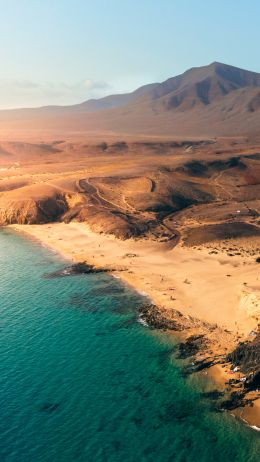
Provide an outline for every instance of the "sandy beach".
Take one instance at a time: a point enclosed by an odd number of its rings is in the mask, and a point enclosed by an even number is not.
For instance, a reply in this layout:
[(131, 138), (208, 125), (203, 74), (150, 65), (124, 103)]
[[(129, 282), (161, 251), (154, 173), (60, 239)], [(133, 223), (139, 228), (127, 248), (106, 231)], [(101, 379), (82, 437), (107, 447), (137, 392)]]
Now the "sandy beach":
[(92, 232), (85, 223), (54, 223), (42, 225), (15, 225), (11, 227), (19, 231), (25, 232), (73, 261), (85, 261), (97, 266), (107, 266), (114, 269), (113, 273), (119, 276), (142, 293), (146, 294), (157, 304), (169, 310), (172, 308), (180, 310), (183, 314), (188, 315), (229, 330), (236, 335), (247, 336), (256, 326), (257, 318), (260, 313), (260, 301), (259, 297), (260, 279), (258, 264), (249, 258), (234, 257), (231, 259), (222, 255), (209, 255), (208, 249), (196, 250), (179, 246), (172, 248), (167, 244), (143, 240), (139, 241), (132, 239), (124, 241), (102, 234)]
[[(146, 295), (163, 310), (165, 316), (171, 319), (171, 309), (179, 310), (185, 317), (193, 317), (203, 322), (189, 331), (189, 335), (200, 333), (206, 334), (209, 341), (208, 355), (212, 357), (225, 354), (233, 350), (240, 340), (250, 339), (250, 332), (257, 327), (257, 320), (260, 313), (259, 292), (260, 285), (259, 268), (253, 258), (235, 255), (232, 259), (221, 253), (212, 255), (207, 248), (201, 246), (200, 250), (179, 245), (174, 247), (168, 243), (160, 243), (149, 240), (120, 240), (112, 236), (96, 233), (90, 230), (86, 223), (54, 223), (42, 225), (11, 225), (12, 229), (23, 232), (72, 261), (77, 262), (85, 261), (90, 264), (111, 269), (111, 273), (132, 286), (142, 294)], [(252, 407), (243, 409), (239, 416), (253, 426), (260, 427), (260, 407), (258, 399)], [(217, 386), (224, 385), (230, 378), (227, 368), (217, 365), (209, 373), (215, 380)], [(207, 332), (207, 323), (215, 327)]]

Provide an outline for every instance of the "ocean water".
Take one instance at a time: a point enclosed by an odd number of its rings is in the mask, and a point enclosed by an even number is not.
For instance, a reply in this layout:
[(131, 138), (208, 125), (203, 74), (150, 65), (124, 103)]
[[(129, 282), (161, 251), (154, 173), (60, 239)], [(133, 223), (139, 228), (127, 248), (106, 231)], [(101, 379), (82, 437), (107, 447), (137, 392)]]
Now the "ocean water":
[(246, 462), (260, 461), (260, 435), (227, 414), (214, 412), (212, 402), (203, 396), (201, 384), (183, 377), (181, 365), (174, 358), (175, 344), (170, 337), (151, 330), (137, 322), (137, 308), (142, 298), (108, 275), (83, 275), (49, 279), (43, 276), (67, 265), (65, 261), (47, 249), (10, 231), (2, 230), (0, 234), (0, 310), (1, 314), (0, 367), (0, 462), (7, 462), (182, 462)]

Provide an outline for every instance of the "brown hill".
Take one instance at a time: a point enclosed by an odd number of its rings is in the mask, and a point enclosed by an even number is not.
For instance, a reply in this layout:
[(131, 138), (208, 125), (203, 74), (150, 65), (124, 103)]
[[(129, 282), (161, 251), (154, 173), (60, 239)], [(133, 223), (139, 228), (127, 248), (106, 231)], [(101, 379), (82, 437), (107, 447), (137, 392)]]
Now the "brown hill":
[(47, 107), (36, 109), (29, 109), (0, 111), (0, 122), (2, 130), (18, 129), (27, 130), (51, 130), (57, 132), (104, 132), (175, 136), (203, 136), (242, 135), (257, 134), (260, 123), (260, 74), (219, 63), (213, 63), (208, 66), (190, 69), (183, 74), (169, 79), (162, 83), (144, 86), (132, 93), (108, 96), (99, 100), (90, 100), (78, 105), (63, 107)]

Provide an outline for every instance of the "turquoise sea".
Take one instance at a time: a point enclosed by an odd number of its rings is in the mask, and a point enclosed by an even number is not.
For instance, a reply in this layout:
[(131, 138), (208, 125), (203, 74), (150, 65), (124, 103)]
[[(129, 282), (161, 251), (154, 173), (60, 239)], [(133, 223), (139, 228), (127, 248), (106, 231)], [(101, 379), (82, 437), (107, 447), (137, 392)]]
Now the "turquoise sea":
[(260, 460), (260, 434), (244, 426), (230, 415), (213, 411), (213, 402), (202, 393), (203, 384), (198, 385), (198, 380), (183, 378), (181, 364), (174, 358), (175, 344), (171, 338), (151, 330), (137, 322), (137, 307), (142, 301), (141, 297), (108, 275), (82, 275), (47, 279), (43, 276), (69, 264), (58, 256), (34, 242), (7, 230), (1, 230), (0, 235), (0, 309), (1, 313), (0, 368), (0, 462), (144, 462), (255, 462)]

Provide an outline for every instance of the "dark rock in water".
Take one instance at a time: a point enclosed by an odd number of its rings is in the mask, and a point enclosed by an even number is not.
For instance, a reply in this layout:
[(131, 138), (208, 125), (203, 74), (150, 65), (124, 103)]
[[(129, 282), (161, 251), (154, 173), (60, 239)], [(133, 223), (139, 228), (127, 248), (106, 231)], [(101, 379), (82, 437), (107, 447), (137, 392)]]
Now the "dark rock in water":
[(142, 426), (143, 420), (141, 417), (137, 417), (135, 416), (130, 419), (135, 423), (135, 425), (139, 428)]
[[(182, 376), (185, 377), (186, 377), (196, 372), (198, 372), (208, 368), (214, 365), (215, 363), (215, 361), (213, 360), (209, 360), (205, 359), (203, 360), (199, 360), (195, 361), (191, 364), (189, 364), (183, 367), (182, 370)], [(188, 357), (186, 356), (185, 358), (181, 357), (181, 359), (185, 359)]]
[[(97, 313), (100, 309), (98, 305), (96, 304), (90, 303), (89, 298), (87, 294), (75, 294), (69, 298), (69, 300), (68, 304), (74, 308), (81, 311), (82, 312), (87, 312), (92, 314)], [(62, 307), (64, 307), (64, 304), (62, 304)]]
[(55, 411), (59, 408), (60, 404), (61, 403), (53, 403), (48, 402), (44, 403), (40, 408), (40, 411), (43, 412), (51, 413)]
[(119, 294), (124, 294), (125, 292), (125, 287), (115, 283), (109, 283), (111, 284), (106, 283), (106, 284), (101, 285), (96, 288), (89, 291), (89, 296), (92, 297), (101, 296), (105, 296), (110, 294), (114, 295)]
[(176, 418), (176, 415), (178, 415), (178, 411), (174, 403), (172, 404), (167, 405), (165, 409), (163, 414), (161, 414), (161, 419), (165, 422), (170, 422)]
[[(122, 298), (122, 303), (118, 303), (114, 305), (111, 309), (112, 312), (117, 315), (125, 315), (134, 314), (136, 310), (136, 308), (130, 304), (130, 302), (126, 304), (126, 297), (124, 297), (124, 301)], [(117, 299), (119, 302), (119, 295), (117, 295)], [(121, 295), (122, 296), (122, 293)]]
[(208, 399), (217, 400), (222, 397), (224, 396), (224, 392), (222, 392), (218, 390), (213, 390), (208, 392), (204, 392), (200, 395), (203, 397)]
[[(206, 341), (204, 337), (204, 335), (192, 335), (184, 342), (179, 344), (179, 358), (184, 359), (188, 358), (188, 357), (196, 355), (198, 352), (206, 346)], [(209, 367), (210, 366), (206, 366), (202, 368)], [(201, 365), (205, 363), (203, 362), (202, 361)], [(196, 368), (198, 369), (196, 370), (202, 370), (200, 369)]]
[[(136, 318), (133, 317), (129, 319), (125, 319), (119, 322), (117, 322), (108, 327), (106, 331), (108, 333), (113, 333), (119, 330), (124, 329), (130, 329), (135, 327), (136, 325)], [(97, 333), (96, 335), (98, 335)]]
[(166, 350), (161, 351), (156, 354), (156, 358), (158, 359), (159, 364), (164, 364), (164, 363), (168, 364), (169, 363), (169, 359), (173, 356), (172, 355), (176, 353), (176, 346), (173, 346), (175, 347), (164, 349)]
[(203, 360), (199, 361), (196, 361), (195, 364), (194, 368), (194, 372), (198, 372), (208, 368), (214, 365), (215, 364), (214, 360)]
[(237, 391), (233, 391), (227, 400), (223, 401), (217, 405), (217, 410), (223, 411), (224, 410), (233, 410), (239, 407), (243, 407), (250, 403), (250, 401), (245, 399), (245, 392), (241, 391), (235, 392)]
[(111, 443), (113, 447), (116, 452), (120, 451), (122, 445), (121, 441), (119, 441), (115, 440), (117, 441), (112, 441)]
[(102, 273), (111, 271), (110, 269), (104, 268), (98, 268), (92, 265), (90, 265), (84, 262), (80, 262), (59, 270), (52, 273), (46, 274), (42, 277), (49, 279), (61, 277), (72, 276), (81, 274), (85, 274)]
[(166, 405), (164, 410), (160, 416), (158, 417), (166, 424), (171, 422), (174, 420), (178, 422), (181, 422), (189, 418), (191, 414), (191, 410), (186, 407), (186, 408), (176, 405), (176, 403), (171, 403), (168, 405)]
[(133, 316), (132, 318), (123, 320), (119, 322), (114, 324), (114, 326), (113, 326), (115, 330), (122, 329), (126, 329), (134, 327), (136, 324), (136, 320)]

